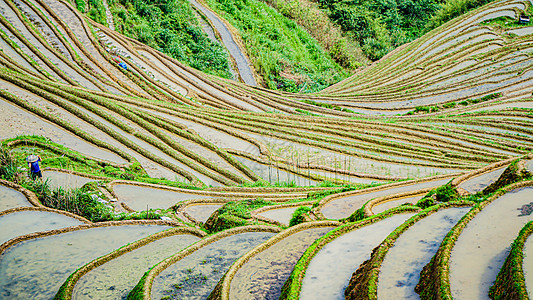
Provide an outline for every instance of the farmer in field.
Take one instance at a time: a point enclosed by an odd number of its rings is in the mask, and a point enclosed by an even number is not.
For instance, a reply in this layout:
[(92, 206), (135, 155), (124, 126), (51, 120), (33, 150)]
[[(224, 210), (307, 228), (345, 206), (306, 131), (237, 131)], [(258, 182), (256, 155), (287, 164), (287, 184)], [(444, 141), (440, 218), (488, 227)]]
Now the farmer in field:
[(27, 159), (28, 165), (30, 169), (30, 175), (31, 179), (35, 180), (37, 178), (41, 179), (42, 178), (42, 174), (40, 169), (39, 162), (41, 161), (41, 157), (38, 155), (31, 155), (27, 157)]

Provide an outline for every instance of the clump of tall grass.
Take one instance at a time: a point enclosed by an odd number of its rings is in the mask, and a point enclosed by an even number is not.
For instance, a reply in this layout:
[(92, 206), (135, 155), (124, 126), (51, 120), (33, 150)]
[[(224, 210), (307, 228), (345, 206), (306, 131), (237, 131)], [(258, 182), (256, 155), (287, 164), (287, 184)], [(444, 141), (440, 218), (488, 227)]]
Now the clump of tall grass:
[(311, 210), (311, 208), (306, 206), (301, 206), (297, 208), (293, 214), (290, 220), (289, 226), (291, 227), (298, 224), (302, 223), (306, 221), (306, 215), (308, 215)]
[(33, 181), (28, 181), (24, 184), (26, 188), (34, 191), (42, 204), (47, 207), (70, 212), (83, 217), (93, 222), (97, 222), (113, 220), (113, 208), (103, 203), (98, 201), (98, 198), (93, 196), (90, 192), (83, 189), (72, 189), (66, 190), (62, 188), (51, 189), (48, 181), (37, 180)]
[(0, 178), (10, 181), (15, 181), (16, 179), (16, 175), (18, 172), (15, 162), (15, 161), (10, 151), (5, 147), (1, 144), (0, 145)]

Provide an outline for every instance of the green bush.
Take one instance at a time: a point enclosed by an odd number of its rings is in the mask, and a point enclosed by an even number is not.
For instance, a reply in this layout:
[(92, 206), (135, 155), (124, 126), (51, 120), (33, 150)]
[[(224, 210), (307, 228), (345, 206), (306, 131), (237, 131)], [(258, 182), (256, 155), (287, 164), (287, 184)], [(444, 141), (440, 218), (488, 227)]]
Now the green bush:
[(273, 205), (273, 202), (264, 200), (260, 198), (256, 199), (251, 199), (229, 202), (225, 204), (214, 213), (211, 216), (205, 223), (205, 228), (212, 233), (235, 227), (248, 225), (254, 223), (251, 219), (251, 211), (267, 205)]
[[(101, 0), (88, 0), (88, 4), (89, 10), (87, 14), (94, 21), (104, 25), (107, 25), (107, 21), (105, 8), (103, 5), (103, 1)], [(85, 9), (85, 5), (83, 3), (83, 9)], [(79, 8), (78, 3), (77, 1), (77, 7)], [(76, 0), (79, 1), (81, 0)]]
[(424, 209), (439, 203), (448, 202), (460, 199), (460, 197), (456, 189), (449, 184), (447, 184), (436, 188), (432, 190), (427, 194), (420, 200), (418, 201), (417, 206), (418, 206)]
[(419, 208), (425, 209), (427, 208), (435, 205), (439, 203), (433, 198), (431, 197), (425, 197), (423, 198), (417, 202), (416, 206), (421, 207)]
[(319, 2), (323, 8), (330, 12), (329, 16), (336, 23), (340, 25), (342, 29), (357, 40), (361, 45), (364, 53), (372, 60), (377, 60), (393, 49), (420, 36), (427, 22), (441, 6), (440, 0), (320, 0)]
[(16, 177), (17, 171), (18, 173), (15, 161), (12, 155), (10, 150), (0, 144), (0, 178), (4, 179), (5, 180), (14, 181)]
[(304, 222), (305, 220), (305, 214), (309, 213), (311, 210), (312, 209), (306, 206), (300, 206), (302, 207), (298, 207), (293, 214), (291, 219), (289, 223), (289, 226), (293, 226)]

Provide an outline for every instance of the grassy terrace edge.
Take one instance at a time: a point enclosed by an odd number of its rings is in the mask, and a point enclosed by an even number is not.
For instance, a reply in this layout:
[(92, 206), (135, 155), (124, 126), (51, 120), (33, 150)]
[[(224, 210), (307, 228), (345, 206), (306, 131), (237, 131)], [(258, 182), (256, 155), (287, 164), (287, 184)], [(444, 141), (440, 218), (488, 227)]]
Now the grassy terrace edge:
[(533, 181), (524, 181), (515, 183), (501, 189), (485, 201), (479, 204), (469, 211), (450, 231), (444, 239), (439, 249), (428, 264), (424, 268), (421, 273), (421, 277), (419, 282), (415, 289), (416, 292), (420, 294), (420, 299), (452, 299), (449, 277), (449, 262), (452, 250), (456, 242), (463, 230), (474, 217), (484, 208), (506, 193), (516, 189), (533, 186)]
[(489, 289), (489, 298), (496, 300), (524, 300), (529, 299), (526, 287), (523, 268), (524, 244), (533, 232), (533, 221), (530, 221), (524, 226), (511, 246), (510, 252), (505, 261), (503, 266), (500, 271), (493, 286)]
[(348, 223), (333, 230), (314, 242), (304, 253), (298, 261), (293, 270), (290, 276), (285, 283), (282, 289), (280, 300), (294, 299), (295, 300), (299, 298), (302, 283), (307, 267), (313, 258), (325, 245), (342, 235), (349, 232), (377, 222), (396, 214), (412, 212), (418, 212), (419, 209), (412, 207), (398, 207), (377, 215), (372, 216), (359, 222)]

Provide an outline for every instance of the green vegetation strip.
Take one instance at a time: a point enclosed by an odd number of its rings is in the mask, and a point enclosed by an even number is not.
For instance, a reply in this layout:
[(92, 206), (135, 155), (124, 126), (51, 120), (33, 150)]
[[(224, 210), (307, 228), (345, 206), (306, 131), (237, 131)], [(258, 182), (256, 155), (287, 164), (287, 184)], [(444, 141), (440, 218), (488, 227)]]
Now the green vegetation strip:
[(124, 254), (135, 250), (157, 240), (174, 235), (185, 234), (190, 234), (201, 238), (205, 236), (206, 233), (195, 228), (179, 227), (157, 233), (122, 247), (108, 254), (94, 260), (83, 266), (70, 275), (63, 285), (60, 288), (54, 299), (57, 300), (61, 300), (72, 299), (72, 293), (76, 284), (80, 278), (92, 270)]
[(396, 240), (406, 231), (417, 222), (422, 219), (442, 209), (453, 207), (473, 206), (476, 202), (468, 201), (456, 201), (439, 204), (425, 209), (405, 222), (394, 230), (378, 247), (373, 250), (371, 258), (361, 265), (354, 275), (353, 275), (349, 285), (346, 289), (345, 295), (349, 295), (351, 299), (368, 299), (377, 300), (377, 289), (379, 276), (381, 265), (388, 251), (393, 247)]
[(488, 199), (477, 205), (466, 214), (452, 229), (444, 239), (439, 249), (433, 258), (424, 268), (421, 273), (421, 278), (415, 290), (423, 300), (428, 299), (452, 299), (449, 278), (449, 262), (451, 253), (456, 242), (463, 230), (474, 217), (485, 207), (504, 194), (513, 190), (524, 187), (533, 186), (533, 181), (523, 181), (508, 186), (501, 189)]
[(284, 285), (282, 289), (282, 293), (280, 297), (281, 300), (289, 299), (294, 300), (299, 299), (302, 281), (305, 275), (305, 273), (309, 264), (313, 258), (324, 246), (338, 237), (346, 233), (374, 223), (396, 214), (410, 212), (417, 212), (419, 208), (407, 207), (398, 207), (377, 215), (375, 215), (361, 221), (352, 223), (348, 223), (337, 228), (331, 231), (321, 238), (315, 241), (304, 253), (298, 261), (294, 268), (294, 269), (289, 278)]
[(494, 284), (490, 289), (489, 294), (489, 298), (496, 300), (525, 300), (529, 299), (526, 287), (523, 268), (524, 244), (533, 232), (533, 220), (524, 226), (511, 246), (510, 252), (505, 261), (498, 275)]
[(203, 247), (217, 241), (229, 236), (246, 232), (270, 232), (277, 233), (281, 231), (279, 227), (260, 225), (254, 225), (250, 226), (247, 226), (230, 229), (223, 231), (197, 242), (175, 255), (170, 257), (154, 266), (144, 275), (136, 286), (128, 295), (128, 300), (132, 300), (151, 299), (151, 289), (154, 279), (166, 268)]

